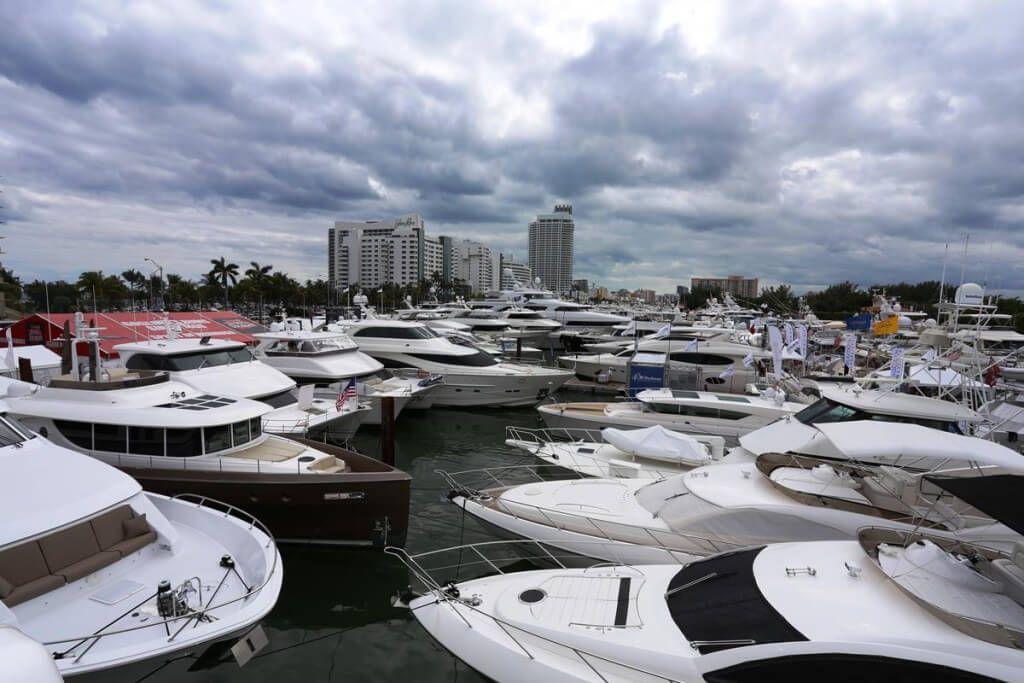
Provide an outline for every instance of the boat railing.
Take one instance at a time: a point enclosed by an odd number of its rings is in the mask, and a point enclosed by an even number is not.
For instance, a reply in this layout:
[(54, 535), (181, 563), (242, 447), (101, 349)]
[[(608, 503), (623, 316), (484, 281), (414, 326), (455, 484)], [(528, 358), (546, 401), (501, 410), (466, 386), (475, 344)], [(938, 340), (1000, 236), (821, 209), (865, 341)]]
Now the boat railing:
[[(42, 643), (49, 648), (71, 644), (53, 652), (53, 657), (58, 660), (73, 657), (76, 664), (98, 643), (104, 638), (117, 635), (162, 627), (166, 635), (166, 642), (173, 643), (191, 623), (193, 630), (203, 623), (214, 623), (220, 619), (215, 613), (223, 614), (225, 608), (245, 602), (262, 591), (279, 571), (278, 554), (275, 549), (272, 561), (259, 584), (250, 585), (241, 574), (233, 561), (227, 562), (222, 558), (221, 567), (225, 570), (219, 583), (207, 600), (203, 602), (201, 586), (198, 592), (199, 604), (197, 608), (190, 608), (186, 614), (149, 619), (143, 624), (121, 628), (113, 628), (117, 623), (157, 597), (157, 592), (151, 593), (102, 627), (91, 633), (68, 637)], [(275, 540), (269, 529), (254, 516), (228, 503), (204, 496), (193, 494), (178, 494), (171, 499), (220, 513), (225, 517), (233, 517), (247, 525), (249, 531), (257, 530), (267, 538), (263, 547), (268, 548), (275, 546)], [(233, 573), (246, 590), (243, 594), (218, 602), (214, 602), (223, 585)]]
[[(453, 551), (462, 554), (471, 551), (498, 574), (508, 574), (508, 568), (503, 569), (487, 559), (481, 550), (504, 545), (533, 546), (538, 552), (537, 558), (547, 560), (557, 568), (566, 569), (566, 564), (546, 549), (541, 541), (500, 541), (472, 544), (412, 555), (400, 548), (389, 547), (384, 551), (399, 559), (416, 579), (436, 598), (437, 604), (444, 604), (470, 628), (475, 628), (469, 617), (477, 617), (499, 628), (528, 660), (546, 660), (556, 655), (579, 667), (577, 675), (581, 678), (587, 677), (596, 683), (608, 683), (619, 680), (638, 680), (668, 683), (680, 683), (676, 680), (650, 671), (559, 642), (498, 618), (479, 609), (479, 600), (472, 596), (462, 597), (456, 585), (457, 579), (440, 582), (423, 566), (422, 559)], [(642, 575), (641, 569), (627, 565), (611, 565), (599, 562), (583, 571), (600, 566)], [(591, 628), (619, 629), (624, 627), (609, 625), (592, 625)]]
[(528, 428), (509, 425), (506, 429), (506, 443), (513, 441), (518, 444), (533, 445), (540, 447), (558, 443), (604, 443), (604, 438), (601, 429), (551, 427), (545, 428)]
[(294, 470), (291, 464), (284, 465), (279, 462), (267, 461), (258, 458), (248, 459), (241, 457), (233, 458), (230, 453), (216, 457), (183, 457), (152, 455), (96, 453), (97, 457), (122, 469), (139, 469), (210, 472), (271, 474), (300, 474), (307, 471), (311, 461), (303, 462), (300, 457), (294, 457)]
[(473, 497), (486, 496), (485, 489), (494, 488), (502, 488), (529, 483), (572, 480), (579, 480), (587, 478), (579, 472), (547, 464), (522, 464), (516, 465), (472, 469), (452, 472), (441, 470), (434, 471), (442, 477), (451, 490)]

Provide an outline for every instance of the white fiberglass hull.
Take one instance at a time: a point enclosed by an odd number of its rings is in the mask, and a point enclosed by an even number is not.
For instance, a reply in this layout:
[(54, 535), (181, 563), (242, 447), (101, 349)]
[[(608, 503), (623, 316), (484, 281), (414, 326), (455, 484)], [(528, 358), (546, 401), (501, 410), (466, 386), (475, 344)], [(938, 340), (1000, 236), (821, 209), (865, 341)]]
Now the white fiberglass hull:
[(539, 414), (549, 428), (579, 428), (597, 430), (607, 427), (626, 428), (643, 428), (659, 425), (671, 430), (682, 433), (721, 436), (733, 443), (740, 437), (767, 424), (770, 420), (755, 424), (736, 424), (740, 421), (656, 413), (652, 411), (622, 411), (609, 415), (599, 411), (573, 409), (572, 404), (550, 404), (537, 407)]
[[(693, 554), (669, 550), (651, 545), (642, 545), (598, 537), (584, 533), (577, 533), (566, 528), (537, 523), (524, 518), (495, 510), (472, 499), (457, 495), (451, 501), (479, 520), (491, 526), (504, 535), (540, 541), (547, 545), (581, 556), (621, 564), (672, 564), (689, 562), (700, 557)], [(642, 529), (637, 527), (638, 540), (643, 537), (652, 542)]]

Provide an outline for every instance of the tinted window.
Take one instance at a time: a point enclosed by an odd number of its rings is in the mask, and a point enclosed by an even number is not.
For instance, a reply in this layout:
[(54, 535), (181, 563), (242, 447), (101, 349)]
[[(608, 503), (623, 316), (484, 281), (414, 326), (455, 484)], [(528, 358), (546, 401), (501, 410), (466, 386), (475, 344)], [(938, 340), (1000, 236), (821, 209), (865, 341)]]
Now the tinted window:
[(247, 442), (250, 440), (249, 429), (249, 421), (243, 421), (236, 423), (232, 426), (233, 430), (233, 442), (236, 447)]
[(134, 354), (125, 363), (126, 369), (133, 370), (160, 370), (164, 369), (163, 357), (149, 354)]
[(241, 362), (248, 362), (254, 359), (253, 355), (250, 349), (246, 348), (240, 348), (227, 351), (232, 363)]
[(713, 365), (717, 366), (724, 365), (729, 365), (733, 363), (732, 359), (727, 357), (714, 354), (691, 352), (674, 352), (671, 355), (671, 361), (688, 363), (700, 365)]
[(127, 440), (127, 427), (118, 425), (112, 425), (94, 424), (94, 450), (116, 453), (125, 453)]
[(230, 363), (230, 357), (226, 351), (214, 351), (172, 356), (166, 357), (167, 369), (173, 371), (181, 371), (198, 369), (206, 367), (226, 365)]
[(356, 337), (390, 338), (397, 339), (425, 339), (434, 338), (438, 336), (433, 330), (424, 326), (416, 327), (368, 327), (354, 331), (351, 336)]
[(256, 417), (249, 420), (249, 429), (252, 440), (261, 435), (262, 431), (262, 420), (260, 417)]
[(494, 366), (499, 362), (491, 355), (479, 350), (477, 353), (469, 355), (461, 355), (457, 356), (440, 354), (408, 354), (411, 356), (418, 359), (430, 362), (457, 366), (478, 367)]
[(839, 654), (816, 654), (774, 658), (744, 663), (704, 674), (704, 679), (710, 683), (802, 683), (806, 681), (827, 681), (831, 683), (860, 683), (864, 681), (884, 681), (888, 683), (916, 683), (924, 681), (931, 683), (980, 683), (996, 680), (978, 674), (929, 663), (874, 656)]
[(78, 422), (58, 420), (54, 420), (54, 425), (63, 436), (76, 446), (88, 450), (92, 450), (92, 424)]
[(166, 455), (172, 457), (191, 457), (203, 454), (201, 429), (166, 429)]
[(293, 393), (291, 389), (279, 393), (264, 397), (260, 400), (271, 407), (278, 408), (296, 403), (298, 399)]
[(867, 419), (867, 415), (853, 408), (839, 404), (828, 399), (823, 398), (795, 414), (796, 419), (805, 424), (816, 424), (840, 422)]
[(129, 430), (129, 452), (134, 454), (149, 455), (164, 455), (164, 432), (163, 428), (137, 427), (132, 426)]
[(207, 427), (203, 429), (205, 446), (205, 452), (209, 453), (224, 450), (231, 447), (231, 440), (232, 432), (231, 425), (222, 425), (224, 426)]

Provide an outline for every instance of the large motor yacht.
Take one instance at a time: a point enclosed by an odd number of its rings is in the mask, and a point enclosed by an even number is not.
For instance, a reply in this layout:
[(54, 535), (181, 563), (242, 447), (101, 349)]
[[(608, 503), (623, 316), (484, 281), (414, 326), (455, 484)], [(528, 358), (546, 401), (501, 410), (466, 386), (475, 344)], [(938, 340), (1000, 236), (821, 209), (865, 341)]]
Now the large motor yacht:
[(271, 433), (300, 436), (328, 436), (333, 440), (345, 441), (352, 437), (370, 410), (368, 405), (360, 406), (357, 401), (348, 402), (296, 392), (296, 382), (280, 371), (255, 358), (251, 349), (243, 343), (206, 337), (201, 339), (187, 338), (130, 342), (114, 346), (127, 371), (165, 371), (172, 378), (204, 393), (258, 400), (274, 408), (263, 417), (263, 430)]
[(760, 544), (799, 540), (855, 539), (858, 528), (875, 525), (905, 531), (920, 528), (1009, 550), (1019, 538), (1017, 533), (935, 487), (927, 477), (937, 474), (1024, 473), (1022, 456), (994, 443), (972, 437), (954, 435), (917, 425), (868, 422), (817, 425), (819, 438), (796, 451), (763, 453), (753, 462), (730, 462), (730, 458), (652, 483), (643, 479), (596, 479), (544, 481), (508, 486), (489, 469), (447, 474), (453, 502), (477, 518), (515, 536), (539, 540), (572, 553), (615, 562), (648, 563), (682, 561)]
[[(400, 553), (423, 594), (405, 594), (413, 615), (434, 639), (475, 670), (500, 683), (636, 681), (655, 683), (760, 683), (768, 681), (936, 681), (966, 683), (1021, 680), (1024, 663), (1024, 546), (1011, 553), (931, 535), (865, 528), (853, 540), (781, 543), (717, 555), (684, 565), (567, 567), (561, 559), (533, 549), (536, 565), (551, 568), (519, 571), (494, 559), (495, 574), (484, 576), (464, 558), (499, 557), (497, 546), (481, 544), (411, 557)], [(1022, 483), (1012, 480), (999, 497), (1019, 499)], [(1018, 506), (1005, 522), (1024, 532)], [(434, 568), (448, 560), (447, 569)]]
[(58, 444), (95, 457), (130, 474), (148, 490), (168, 495), (195, 493), (248, 509), (266, 523), (279, 540), (317, 543), (366, 544), (403, 541), (407, 525), (410, 476), (378, 461), (335, 446), (266, 433), (261, 426), (270, 407), (262, 402), (207, 393), (169, 379), (167, 372), (141, 371), (116, 371), (111, 378), (92, 381), (60, 376), (44, 386), (0, 378), (0, 391), (5, 391), (10, 414), (28, 427)]
[(364, 352), (374, 357), (388, 368), (413, 368), (427, 375), (441, 375), (445, 380), (431, 395), (432, 405), (469, 407), (533, 405), (554, 392), (571, 377), (572, 373), (562, 370), (502, 361), (476, 347), (457, 344), (422, 323), (381, 319), (347, 322), (346, 330)]
[(270, 532), (256, 519), (233, 507), (198, 496), (168, 497), (143, 490), (139, 483), (126, 474), (95, 459), (70, 451), (0, 416), (0, 479), (5, 487), (0, 504), (0, 622), (45, 645), (61, 675), (67, 676), (108, 669), (150, 659), (164, 660), (176, 652), (190, 650), (248, 633), (275, 605), (282, 586), (282, 561)]
[(541, 405), (536, 409), (549, 428), (567, 428), (600, 429), (604, 427), (641, 428), (657, 425), (679, 432), (722, 436), (734, 440), (738, 437), (806, 408), (807, 404), (761, 397), (719, 393), (662, 389), (649, 389), (638, 392), (634, 401), (553, 403)]
[(365, 424), (380, 425), (382, 398), (392, 398), (394, 402), (394, 418), (411, 402), (416, 401), (421, 409), (431, 406), (429, 394), (439, 385), (439, 378), (422, 377), (386, 370), (380, 362), (359, 350), (358, 345), (346, 334), (339, 332), (298, 330), (291, 329), (255, 334), (260, 343), (255, 354), (267, 365), (280, 371), (301, 385), (313, 384), (316, 388), (316, 394), (320, 399), (329, 401), (336, 398), (345, 388), (349, 380), (356, 380), (356, 390), (360, 398), (370, 403), (372, 409), (363, 420)]

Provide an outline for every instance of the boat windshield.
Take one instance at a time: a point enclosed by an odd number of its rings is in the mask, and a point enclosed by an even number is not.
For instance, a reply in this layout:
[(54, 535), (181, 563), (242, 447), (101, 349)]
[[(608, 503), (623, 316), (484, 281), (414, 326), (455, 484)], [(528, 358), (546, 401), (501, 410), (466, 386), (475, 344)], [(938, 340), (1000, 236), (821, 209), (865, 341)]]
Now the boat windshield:
[(943, 431), (960, 434), (961, 430), (956, 422), (892, 414), (871, 413), (842, 404), (827, 398), (822, 398), (793, 415), (797, 420), (806, 425), (868, 420), (916, 424)]
[(126, 361), (125, 366), (127, 370), (154, 370), (174, 372), (191, 370), (254, 361), (253, 353), (246, 347), (226, 349), (209, 349), (171, 355), (144, 353), (138, 353), (133, 355)]
[(34, 436), (30, 431), (23, 429), (19, 429), (4, 417), (0, 417), (0, 448), (19, 444)]
[(267, 348), (266, 353), (273, 355), (278, 354), (292, 355), (296, 354), (309, 355), (321, 355), (337, 353), (354, 350), (354, 345), (345, 343), (344, 338), (332, 338), (308, 340), (293, 339), (275, 341), (271, 346)]
[(702, 654), (754, 644), (806, 641), (805, 637), (774, 609), (758, 588), (753, 569), (754, 562), (764, 548), (760, 547), (716, 556), (688, 564), (672, 579), (666, 592), (666, 602), (673, 620), (684, 637)]

